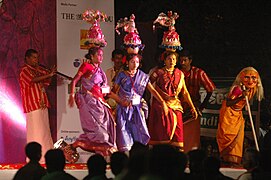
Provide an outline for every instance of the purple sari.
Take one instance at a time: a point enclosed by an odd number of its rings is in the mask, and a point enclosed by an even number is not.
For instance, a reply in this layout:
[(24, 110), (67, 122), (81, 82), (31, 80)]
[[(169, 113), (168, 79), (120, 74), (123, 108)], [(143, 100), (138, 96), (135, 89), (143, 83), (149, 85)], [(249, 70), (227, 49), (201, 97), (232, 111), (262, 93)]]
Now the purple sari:
[(94, 146), (105, 146), (116, 147), (115, 141), (116, 137), (115, 129), (115, 125), (113, 117), (102, 96), (98, 96), (101, 90), (101, 87), (107, 84), (106, 76), (104, 72), (100, 67), (94, 70), (90, 71), (84, 70), (90, 66), (86, 66), (80, 71), (84, 74), (81, 79), (82, 87), (80, 91), (76, 95), (76, 102), (79, 109), (81, 125), (84, 132), (85, 133), (81, 134), (77, 140), (81, 141), (85, 141)]
[(146, 123), (146, 112), (142, 109), (147, 107), (142, 103), (142, 97), (146, 87), (149, 81), (149, 76), (139, 69), (133, 78), (123, 72), (119, 73), (116, 79), (115, 83), (119, 85), (120, 87), (118, 94), (121, 99), (127, 99), (132, 100), (135, 96), (139, 97), (140, 103), (133, 105), (129, 107), (124, 107), (120, 105), (117, 106), (117, 146), (120, 151), (129, 151), (135, 140), (136, 141), (146, 145), (150, 138)]

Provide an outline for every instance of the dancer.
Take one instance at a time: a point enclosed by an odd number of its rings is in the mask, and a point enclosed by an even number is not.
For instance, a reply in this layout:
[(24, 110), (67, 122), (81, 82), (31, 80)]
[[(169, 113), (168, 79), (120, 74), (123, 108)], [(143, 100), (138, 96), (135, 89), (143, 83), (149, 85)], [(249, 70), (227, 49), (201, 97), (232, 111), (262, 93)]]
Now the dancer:
[[(75, 100), (79, 109), (81, 125), (84, 133), (79, 136), (79, 138), (71, 145), (75, 148), (79, 147), (87, 151), (94, 151), (101, 152), (104, 156), (110, 151), (116, 149), (115, 138), (115, 123), (112, 115), (110, 111), (110, 107), (105, 101), (104, 97), (109, 91), (109, 86), (107, 85), (107, 81), (106, 76), (100, 65), (103, 59), (103, 50), (99, 47), (91, 47), (85, 57), (90, 60), (82, 64), (74, 78), (72, 82), (71, 93), (69, 99), (69, 106), (73, 108)], [(79, 92), (75, 93), (75, 86), (80, 79), (81, 81), (82, 87)]]
[(139, 65), (142, 58), (142, 56), (138, 54), (128, 54), (126, 57), (126, 67), (125, 71), (120, 72), (116, 78), (115, 84), (112, 91), (118, 94), (120, 98), (123, 98), (131, 101), (130, 106), (124, 106), (118, 103), (117, 110), (117, 116), (116, 120), (117, 126), (117, 145), (119, 151), (129, 151), (135, 141), (139, 142), (145, 145), (148, 143), (150, 138), (146, 123), (147, 112), (143, 113), (142, 101), (142, 97), (146, 87), (153, 95), (157, 100), (162, 108), (160, 113), (167, 114), (168, 109), (165, 102), (152, 86), (149, 81), (149, 76), (139, 69)]
[[(185, 80), (186, 86), (188, 90), (194, 105), (198, 111), (198, 114), (202, 114), (202, 110), (206, 107), (211, 96), (215, 88), (213, 81), (209, 78), (205, 71), (199, 68), (192, 65), (192, 54), (187, 50), (182, 50), (180, 53), (180, 61), (181, 69), (185, 76)], [(185, 103), (183, 103), (184, 112), (183, 116), (184, 126), (183, 125), (184, 131), (184, 152), (188, 152), (193, 149), (197, 149), (200, 148), (200, 121), (201, 115), (196, 119), (191, 119), (191, 115), (189, 106)], [(207, 94), (201, 104), (201, 97), (199, 92), (201, 87), (205, 89)]]
[(159, 93), (169, 107), (169, 111), (168, 115), (162, 113), (162, 108), (158, 103), (156, 99), (152, 100), (150, 116), (149, 121), (149, 130), (151, 138), (149, 144), (170, 144), (176, 147), (183, 151), (183, 124), (182, 117), (183, 109), (179, 97), (182, 96), (185, 102), (187, 102), (191, 109), (191, 113), (193, 116), (193, 118), (197, 118), (197, 112), (193, 104), (188, 91), (187, 91), (184, 79), (184, 74), (177, 68), (175, 68), (176, 63), (179, 55), (175, 52), (169, 51), (165, 51), (162, 56), (164, 60), (165, 65), (159, 68), (153, 72), (150, 78), (151, 83), (155, 83), (155, 88)]
[(169, 107), (169, 111), (168, 115), (162, 113), (162, 108), (155, 99), (152, 100), (150, 117), (149, 120), (149, 130), (151, 137), (149, 144), (153, 145), (156, 144), (170, 144), (176, 147), (183, 152), (184, 141), (183, 143), (183, 125), (182, 116), (183, 110), (180, 99), (181, 95), (186, 103), (187, 102), (191, 109), (191, 113), (193, 118), (197, 118), (197, 112), (193, 104), (188, 91), (185, 84), (183, 72), (176, 68), (175, 67), (179, 56), (176, 50), (180, 50), (182, 49), (178, 33), (175, 30), (175, 20), (179, 17), (177, 13), (173, 13), (170, 10), (167, 15), (161, 12), (158, 17), (154, 22), (154, 26), (157, 22), (164, 26), (169, 27), (168, 31), (164, 32), (162, 43), (160, 47), (167, 50), (162, 53), (161, 58), (163, 64), (159, 63), (159, 67), (150, 75), (150, 80), (153, 85), (155, 82), (155, 88), (162, 97), (168, 106)]
[(56, 71), (56, 67), (54, 67), (50, 70), (46, 70), (39, 66), (38, 52), (33, 49), (28, 49), (25, 54), (25, 64), (22, 68), (20, 74), (20, 87), (24, 112), (26, 116), (26, 127), (27, 143), (35, 141), (41, 144), (42, 148), (42, 156), (40, 160), (40, 163), (44, 164), (45, 162), (44, 156), (47, 151), (53, 147), (53, 143), (50, 130), (48, 109), (50, 106), (46, 92), (45, 87), (49, 85), (51, 77), (55, 75)]
[(256, 95), (257, 100), (260, 101), (263, 99), (264, 94), (260, 76), (256, 69), (252, 67), (246, 67), (240, 71), (235, 80), (225, 101), (223, 101), (220, 113), (217, 134), (217, 141), (219, 149), (221, 160), (226, 164), (233, 165), (240, 165), (242, 159), (243, 149), (244, 134), (245, 120), (243, 116), (242, 110), (246, 104), (245, 95), (250, 100)]
[[(106, 75), (100, 66), (103, 60), (103, 52), (102, 47), (106, 46), (106, 43), (98, 22), (104, 18), (104, 14), (98, 11), (88, 10), (83, 15), (85, 20), (93, 24), (88, 33), (86, 43), (89, 48), (88, 52), (85, 57), (88, 60), (82, 64), (74, 78), (71, 85), (71, 93), (69, 99), (69, 105), (72, 107), (75, 101), (79, 110), (81, 125), (84, 132), (72, 145), (73, 149), (79, 147), (84, 150), (100, 153), (106, 157), (116, 150), (116, 136), (114, 119), (111, 113), (110, 106), (106, 102), (104, 98), (107, 94), (110, 97), (115, 99), (118, 103), (122, 103), (118, 97), (110, 93), (110, 88), (107, 83)], [(82, 88), (75, 94), (75, 86), (80, 79)]]

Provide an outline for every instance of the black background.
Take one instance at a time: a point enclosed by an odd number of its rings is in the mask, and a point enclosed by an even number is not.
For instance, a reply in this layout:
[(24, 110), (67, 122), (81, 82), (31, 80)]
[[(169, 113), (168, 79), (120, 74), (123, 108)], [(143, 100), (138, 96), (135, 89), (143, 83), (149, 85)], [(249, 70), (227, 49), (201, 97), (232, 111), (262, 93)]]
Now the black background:
[[(161, 43), (163, 30), (152, 31), (152, 23), (157, 17), (159, 13), (170, 11), (177, 12), (180, 16), (176, 21), (175, 27), (180, 36), (180, 40), (183, 48), (188, 49), (193, 53), (193, 65), (197, 66), (205, 70), (210, 77), (235, 77), (241, 69), (248, 66), (252, 66), (259, 71), (264, 87), (266, 99), (262, 103), (262, 114), (269, 119), (270, 114), (270, 89), (271, 83), (270, 78), (271, 62), (271, 1), (265, 0), (254, 1), (254, 0), (159, 0), (115, 0), (115, 22), (121, 18), (128, 17), (134, 13), (136, 17), (135, 21), (142, 43), (146, 45), (143, 55), (143, 64), (142, 68), (146, 73), (151, 68), (155, 66), (157, 62), (157, 57), (161, 51), (157, 46)], [(116, 35), (116, 48), (121, 46), (124, 32), (119, 36)]]

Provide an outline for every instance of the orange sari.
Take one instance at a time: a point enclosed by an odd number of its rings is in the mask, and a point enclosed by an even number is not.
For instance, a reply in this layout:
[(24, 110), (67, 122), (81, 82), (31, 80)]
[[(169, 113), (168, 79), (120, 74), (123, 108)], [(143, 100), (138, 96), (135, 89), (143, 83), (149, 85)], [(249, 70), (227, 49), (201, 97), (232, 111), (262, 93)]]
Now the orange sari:
[[(226, 162), (231, 162), (240, 164), (242, 159), (243, 149), (244, 134), (245, 120), (244, 121), (242, 110), (246, 104), (246, 102), (245, 98), (240, 101), (232, 106), (227, 107), (226, 104), (226, 100), (223, 101), (222, 106), (220, 110), (220, 113), (217, 134), (217, 141), (219, 149), (221, 159)], [(228, 98), (234, 99), (243, 95), (240, 87), (236, 85), (230, 93), (229, 92)], [(256, 91), (257, 90), (253, 89), (249, 91), (248, 98), (249, 100), (252, 99)], [(237, 94), (232, 93), (237, 90), (236, 89), (240, 92)]]

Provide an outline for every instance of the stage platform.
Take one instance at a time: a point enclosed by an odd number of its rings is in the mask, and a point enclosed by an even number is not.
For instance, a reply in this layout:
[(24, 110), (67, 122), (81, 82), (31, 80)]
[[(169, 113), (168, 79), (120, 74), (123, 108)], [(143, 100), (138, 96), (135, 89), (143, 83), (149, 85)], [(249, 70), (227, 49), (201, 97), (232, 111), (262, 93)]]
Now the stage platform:
[[(0, 179), (3, 180), (12, 180), (17, 170), (25, 164), (0, 164)], [(86, 164), (67, 164), (65, 168), (65, 170), (68, 174), (69, 173), (78, 179), (81, 180), (88, 174), (88, 172)], [(221, 168), (220, 171), (225, 175), (230, 177), (234, 179), (237, 179), (239, 175), (245, 172), (246, 172), (246, 170), (241, 168)], [(110, 167), (108, 167), (107, 172), (107, 177), (112, 178), (115, 176), (110, 172)]]

